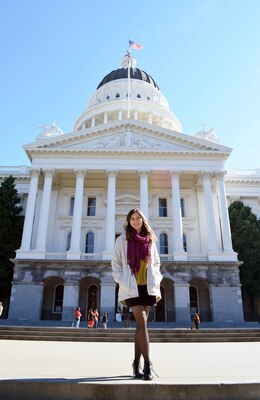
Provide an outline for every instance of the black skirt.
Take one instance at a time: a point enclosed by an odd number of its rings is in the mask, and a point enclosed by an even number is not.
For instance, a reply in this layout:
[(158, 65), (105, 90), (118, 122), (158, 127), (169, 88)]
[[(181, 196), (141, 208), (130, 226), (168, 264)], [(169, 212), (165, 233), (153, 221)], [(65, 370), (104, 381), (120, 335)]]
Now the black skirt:
[(148, 294), (147, 289), (147, 285), (138, 285), (138, 290), (139, 296), (137, 297), (132, 298), (128, 299), (125, 300), (127, 307), (131, 307), (140, 305), (143, 306), (152, 306), (156, 304), (156, 296), (152, 296)]

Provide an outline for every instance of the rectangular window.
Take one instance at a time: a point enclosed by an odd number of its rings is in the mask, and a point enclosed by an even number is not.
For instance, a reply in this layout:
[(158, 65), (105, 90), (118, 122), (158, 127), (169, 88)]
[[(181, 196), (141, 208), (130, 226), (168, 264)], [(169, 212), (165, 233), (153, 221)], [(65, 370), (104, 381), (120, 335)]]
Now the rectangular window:
[(75, 197), (73, 196), (71, 197), (70, 198), (69, 212), (69, 216), (73, 216), (74, 209)]
[(95, 216), (96, 214), (96, 198), (94, 197), (89, 197), (88, 199), (87, 216)]
[(181, 216), (184, 217), (185, 217), (185, 206), (184, 199), (182, 198), (180, 199), (181, 207)]
[(165, 198), (159, 198), (159, 217), (167, 217), (167, 199)]

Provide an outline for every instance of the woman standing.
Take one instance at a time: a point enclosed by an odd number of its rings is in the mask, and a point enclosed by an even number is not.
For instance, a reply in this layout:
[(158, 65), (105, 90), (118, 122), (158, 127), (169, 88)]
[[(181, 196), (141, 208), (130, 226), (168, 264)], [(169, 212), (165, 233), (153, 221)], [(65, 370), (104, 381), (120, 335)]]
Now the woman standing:
[(90, 308), (88, 312), (87, 318), (88, 328), (92, 328), (94, 325), (94, 317), (93, 310)]
[[(147, 327), (147, 323), (150, 307), (156, 304), (161, 298), (160, 285), (162, 278), (160, 271), (160, 261), (155, 242), (156, 238), (142, 211), (138, 209), (132, 209), (128, 214), (124, 233), (117, 238), (115, 246), (115, 252), (112, 261), (112, 267), (114, 280), (119, 284), (118, 300), (124, 306), (131, 307), (133, 312), (136, 323), (135, 344), (135, 355), (133, 363), (133, 373), (135, 378), (147, 380), (153, 379), (152, 368), (149, 351), (149, 339)], [(142, 354), (144, 361), (144, 367), (142, 371), (140, 360)]]
[(94, 320), (94, 327), (97, 328), (98, 324), (99, 314), (97, 309), (95, 308), (93, 312)]

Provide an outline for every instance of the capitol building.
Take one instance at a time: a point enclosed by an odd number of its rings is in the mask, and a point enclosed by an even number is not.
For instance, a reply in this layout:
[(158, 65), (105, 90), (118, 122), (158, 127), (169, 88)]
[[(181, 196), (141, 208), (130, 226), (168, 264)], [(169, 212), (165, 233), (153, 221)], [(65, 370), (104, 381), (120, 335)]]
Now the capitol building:
[(42, 130), (33, 143), (23, 145), (31, 166), (0, 167), (0, 180), (10, 175), (14, 176), (25, 216), (21, 245), (16, 253), (8, 319), (14, 322), (28, 322), (39, 324), (43, 321), (54, 321), (69, 325), (76, 307), (80, 306), (84, 319), (89, 308), (97, 308), (101, 313), (108, 312), (111, 322), (119, 310), (117, 295), (118, 289), (112, 277), (111, 261), (116, 237), (123, 231), (128, 211), (133, 208), (140, 208), (146, 216), (156, 235), (163, 279), (161, 283), (162, 300), (152, 310), (151, 317), (153, 321), (189, 323), (194, 312), (198, 312), (203, 322), (243, 322), (244, 318), (238, 260), (232, 246), (228, 212), (228, 205), (238, 198), (260, 218), (260, 170), (242, 170), (226, 171), (225, 163), (233, 149), (218, 142), (215, 133), (204, 126), (201, 131), (194, 135), (183, 134), (181, 123), (170, 108), (167, 99), (162, 93), (153, 77), (135, 66), (136, 60), (128, 53), (122, 58), (122, 65), (108, 74), (103, 78), (90, 98), (87, 106), (76, 121), (72, 132), (63, 133), (55, 123), (42, 126)]

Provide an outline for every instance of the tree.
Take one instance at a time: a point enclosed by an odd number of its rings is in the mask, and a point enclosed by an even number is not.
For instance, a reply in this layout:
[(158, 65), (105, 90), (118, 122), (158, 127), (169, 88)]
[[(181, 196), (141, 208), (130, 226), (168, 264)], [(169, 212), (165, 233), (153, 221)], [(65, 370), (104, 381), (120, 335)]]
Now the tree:
[(11, 175), (10, 177), (5, 178), (0, 187), (0, 290), (1, 296), (5, 296), (8, 291), (10, 292), (11, 284), (13, 273), (13, 265), (9, 259), (15, 257), (15, 250), (20, 247), (21, 238), (24, 218), (21, 214), (22, 208), (20, 205), (20, 198), (15, 187), (15, 180)]
[(257, 220), (256, 214), (253, 214), (250, 207), (246, 206), (240, 201), (234, 201), (229, 207), (229, 213), (232, 238), (233, 248), (238, 254), (238, 259), (244, 263), (240, 267), (240, 276), (242, 287), (242, 292), (243, 298), (248, 297), (250, 302), (251, 314), (251, 319), (254, 319), (255, 309), (255, 300), (260, 297), (260, 220)]

